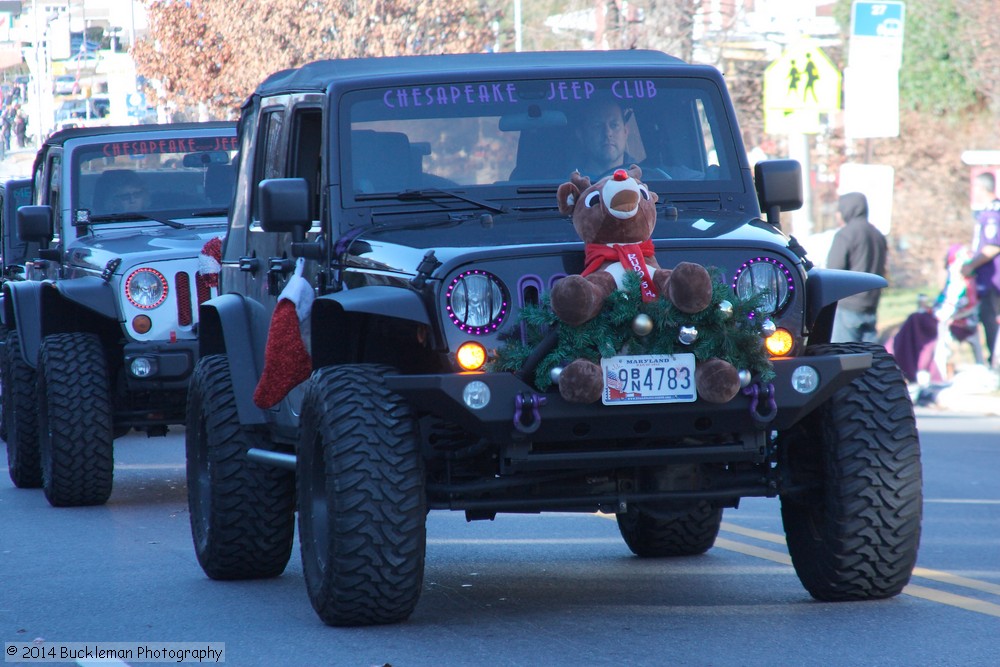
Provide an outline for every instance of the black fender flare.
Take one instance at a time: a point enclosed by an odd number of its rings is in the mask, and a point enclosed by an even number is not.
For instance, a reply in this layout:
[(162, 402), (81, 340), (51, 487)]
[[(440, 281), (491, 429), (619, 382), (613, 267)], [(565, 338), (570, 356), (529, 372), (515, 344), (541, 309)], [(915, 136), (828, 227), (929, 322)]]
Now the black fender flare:
[(432, 331), (431, 320), (423, 296), (416, 292), (399, 286), (371, 285), (351, 289), (320, 296), (314, 303), (310, 320), (314, 368), (352, 362), (350, 346), (339, 344), (355, 337), (358, 321), (366, 316), (407, 321), (428, 326)]
[(230, 360), (229, 367), (240, 423), (244, 425), (268, 423), (266, 412), (253, 403), (253, 394), (263, 370), (264, 362), (264, 353), (270, 322), (269, 316), (262, 304), (238, 294), (224, 294), (203, 303), (199, 309), (198, 339), (200, 357), (216, 354), (226, 354)]
[(22, 356), (31, 368), (36, 368), (42, 339), (51, 333), (90, 330), (94, 327), (78, 328), (81, 312), (94, 313), (109, 322), (119, 323), (121, 318), (113, 287), (103, 280), (94, 276), (85, 276), (61, 281), (10, 281), (4, 285), (3, 314), (4, 323), (8, 329), (15, 329), (19, 334)]
[(373, 285), (342, 291), (320, 297), (317, 301), (323, 304), (334, 303), (344, 313), (363, 313), (407, 320), (429, 325), (430, 321), (426, 307), (421, 297), (417, 292), (402, 288), (382, 285)]
[(38, 281), (8, 281), (3, 288), (3, 321), (6, 328), (17, 332), (22, 357), (31, 368), (36, 368), (42, 335), (42, 283)]
[(869, 273), (845, 270), (812, 268), (807, 274), (807, 303), (806, 323), (808, 327), (812, 328), (823, 310), (843, 298), (871, 290), (887, 287), (888, 283), (883, 277)]

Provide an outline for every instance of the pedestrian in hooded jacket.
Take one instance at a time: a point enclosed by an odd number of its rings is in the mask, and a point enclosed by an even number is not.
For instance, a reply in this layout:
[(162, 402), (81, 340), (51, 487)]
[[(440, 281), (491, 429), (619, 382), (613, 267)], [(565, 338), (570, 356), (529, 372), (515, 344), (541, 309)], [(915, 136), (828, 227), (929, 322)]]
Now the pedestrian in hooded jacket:
[[(868, 201), (863, 193), (854, 192), (841, 195), (838, 202), (838, 214), (844, 224), (834, 236), (828, 256), (827, 268), (866, 272), (885, 277), (887, 246), (885, 237), (868, 219)], [(877, 342), (877, 311), (881, 290), (876, 289), (841, 299), (838, 304), (832, 332), (832, 342)]]

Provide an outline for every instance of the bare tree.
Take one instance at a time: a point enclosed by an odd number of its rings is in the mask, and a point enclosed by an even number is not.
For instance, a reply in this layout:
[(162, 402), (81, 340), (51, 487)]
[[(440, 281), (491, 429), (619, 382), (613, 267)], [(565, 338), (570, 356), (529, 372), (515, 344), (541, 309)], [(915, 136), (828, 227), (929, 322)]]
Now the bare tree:
[(494, 3), (477, 0), (426, 0), (418, 4), (402, 0), (346, 0), (338, 3), (319, 0), (191, 0), (185, 3), (166, 0), (149, 0), (149, 36), (135, 45), (133, 53), (140, 74), (157, 83), (164, 100), (182, 108), (204, 102), (216, 118), (231, 114), (260, 81), (271, 73), (319, 59), (348, 57), (475, 52), (490, 48), (496, 39), (495, 25), (499, 15)]

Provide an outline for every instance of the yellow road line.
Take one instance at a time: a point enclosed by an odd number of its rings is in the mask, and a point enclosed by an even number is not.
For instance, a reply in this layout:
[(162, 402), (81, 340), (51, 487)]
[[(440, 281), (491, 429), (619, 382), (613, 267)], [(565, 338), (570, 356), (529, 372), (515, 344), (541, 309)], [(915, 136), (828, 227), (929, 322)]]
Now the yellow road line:
[[(1000, 617), (1000, 605), (985, 601), (910, 583), (904, 588), (903, 593), (918, 598), (990, 616)], [(927, 568), (916, 567), (913, 572), (914, 577), (940, 582), (945, 584), (1000, 596), (1000, 585), (990, 583)], [(714, 543), (716, 547), (785, 565), (791, 565), (791, 560), (787, 553), (743, 543), (719, 536)], [(767, 542), (785, 545), (785, 538), (781, 535), (724, 522), (720, 525), (724, 531)], [(605, 518), (613, 518), (612, 514)]]
[(971, 589), (1000, 596), (1000, 585), (968, 578), (940, 571), (917, 567), (913, 571), (914, 576), (941, 582), (947, 584)]
[(1000, 617), (1000, 605), (921, 586), (910, 584), (904, 588), (903, 592), (908, 595), (986, 615)]

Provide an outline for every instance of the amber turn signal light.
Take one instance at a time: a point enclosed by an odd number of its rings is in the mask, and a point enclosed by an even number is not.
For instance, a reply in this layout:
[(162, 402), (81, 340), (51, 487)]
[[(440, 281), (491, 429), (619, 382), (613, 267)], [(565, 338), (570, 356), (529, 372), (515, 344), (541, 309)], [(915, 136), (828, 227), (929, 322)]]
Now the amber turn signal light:
[(466, 342), (459, 347), (456, 356), (457, 361), (460, 367), (466, 371), (473, 371), (481, 369), (485, 365), (487, 358), (486, 350), (483, 345), (477, 342)]
[(144, 334), (151, 330), (151, 320), (149, 316), (145, 315), (137, 315), (132, 321), (133, 330), (140, 334)]
[(794, 340), (790, 332), (784, 329), (779, 328), (775, 333), (765, 339), (765, 346), (771, 356), (778, 357), (788, 355), (791, 351), (794, 344)]

